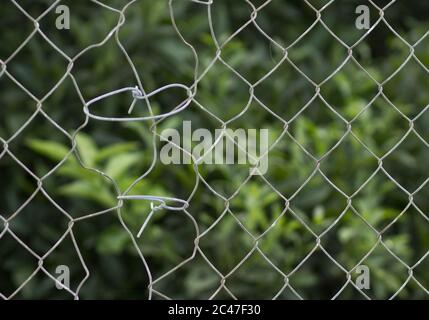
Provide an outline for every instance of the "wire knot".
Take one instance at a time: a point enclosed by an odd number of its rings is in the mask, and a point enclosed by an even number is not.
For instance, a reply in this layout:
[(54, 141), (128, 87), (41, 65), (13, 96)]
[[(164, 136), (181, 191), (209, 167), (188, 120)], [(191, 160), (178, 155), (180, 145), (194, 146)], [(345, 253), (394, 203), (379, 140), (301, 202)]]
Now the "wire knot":
[(143, 94), (140, 89), (136, 86), (132, 91), (132, 95), (134, 99), (142, 99), (143, 95)]
[(151, 202), (151, 211), (145, 220), (139, 231), (137, 235), (137, 238), (140, 238), (144, 230), (155, 212), (160, 210), (163, 209), (164, 205), (164, 203), (159, 204), (161, 205), (154, 206), (154, 204), (155, 203)]

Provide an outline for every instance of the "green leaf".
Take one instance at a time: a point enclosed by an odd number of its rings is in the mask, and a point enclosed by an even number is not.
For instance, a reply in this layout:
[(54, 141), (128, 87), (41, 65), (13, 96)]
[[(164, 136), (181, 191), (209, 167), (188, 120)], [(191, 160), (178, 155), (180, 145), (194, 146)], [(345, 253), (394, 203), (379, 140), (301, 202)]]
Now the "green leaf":
[(313, 214), (313, 220), (315, 224), (320, 225), (323, 223), (324, 219), (326, 214), (325, 209), (323, 206), (317, 206), (314, 211)]
[[(97, 175), (93, 172), (87, 169), (83, 168), (80, 164), (75, 161), (72, 163), (67, 162), (57, 170), (58, 174), (62, 176), (77, 179), (94, 179)], [(73, 158), (69, 158), (73, 160), (75, 159)]]
[(113, 178), (118, 178), (122, 176), (131, 166), (139, 162), (139, 161), (143, 161), (143, 156), (139, 153), (129, 153), (127, 154), (120, 154), (110, 159), (106, 166), (105, 170), (106, 174)]
[(85, 134), (79, 133), (76, 138), (77, 144), (77, 149), (82, 160), (85, 165), (90, 166), (94, 165), (96, 156), (98, 151), (96, 146), (94, 142), (90, 137)]
[(96, 186), (92, 183), (85, 181), (77, 181), (64, 186), (59, 188), (58, 192), (63, 195), (81, 199), (85, 199), (95, 201), (103, 205), (107, 206), (112, 207), (116, 205), (115, 197), (105, 188), (100, 188)]
[(101, 161), (109, 158), (117, 154), (125, 153), (127, 152), (136, 150), (137, 146), (137, 143), (133, 142), (129, 142), (131, 143), (118, 143), (102, 149), (100, 151), (97, 155), (96, 157), (96, 161)]
[(102, 254), (118, 254), (122, 252), (126, 247), (129, 241), (129, 236), (121, 227), (117, 226), (112, 226), (103, 232), (99, 238), (98, 238), (96, 247), (98, 252)]
[(35, 139), (29, 139), (26, 144), (27, 144), (29, 148), (38, 153), (50, 159), (50, 160), (59, 161), (63, 160), (66, 157), (70, 150), (69, 148), (59, 143), (51, 141)]

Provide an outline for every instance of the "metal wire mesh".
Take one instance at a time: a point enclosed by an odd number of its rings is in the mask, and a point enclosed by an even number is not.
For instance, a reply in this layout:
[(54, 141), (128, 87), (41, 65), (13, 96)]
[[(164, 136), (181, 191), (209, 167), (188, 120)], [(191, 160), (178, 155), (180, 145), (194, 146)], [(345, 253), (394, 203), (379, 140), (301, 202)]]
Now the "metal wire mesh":
[[(171, 23), (178, 37), (192, 53), (195, 60), (194, 82), (190, 84), (172, 83), (149, 93), (123, 43), (119, 31), (127, 24), (126, 13), (137, 0), (128, 1), (120, 10), (96, 0), (91, 2), (117, 15), (118, 23), (102, 41), (90, 45), (72, 57), (68, 55), (49, 38), (41, 28), (40, 21), (62, 1), (58, 0), (35, 19), (16, 0), (9, 0), (34, 26), (33, 31), (8, 58), (0, 62), (1, 67), (0, 76), (12, 80), (37, 106), (32, 115), (12, 136), (6, 139), (0, 137), (2, 144), (0, 159), (9, 157), (36, 181), (37, 187), (29, 198), (14, 212), (8, 216), (0, 215), (4, 227), (0, 234), (0, 241), (7, 233), (38, 261), (38, 266), (24, 282), (10, 295), (0, 294), (3, 299), (12, 299), (39, 273), (44, 273), (76, 299), (91, 274), (74, 233), (75, 226), (101, 215), (116, 213), (121, 225), (131, 240), (149, 280), (148, 293), (149, 299), (156, 297), (171, 299), (168, 295), (158, 290), (156, 286), (184, 266), (192, 263), (198, 257), (204, 259), (206, 263), (219, 277), (218, 287), (209, 298), (213, 299), (223, 290), (230, 298), (238, 299), (228, 287), (228, 279), (255, 254), (259, 254), (284, 281), (279, 291), (272, 298), (276, 299), (287, 289), (299, 299), (303, 298), (294, 287), (290, 279), (317, 252), (321, 252), (344, 273), (344, 284), (332, 298), (337, 299), (347, 287), (352, 286), (365, 298), (371, 298), (353, 282), (352, 274), (378, 246), (383, 246), (395, 260), (407, 269), (408, 277), (390, 298), (395, 298), (409, 282), (414, 282), (428, 295), (428, 291), (412, 272), (425, 260), (429, 251), (414, 264), (410, 265), (395, 253), (384, 241), (384, 236), (410, 208), (414, 208), (425, 220), (429, 219), (414, 201), (414, 197), (428, 184), (428, 178), (415, 190), (411, 192), (402, 186), (384, 166), (385, 159), (397, 149), (410, 135), (414, 135), (428, 148), (428, 143), (415, 127), (415, 123), (428, 110), (428, 105), (412, 119), (394, 105), (382, 89), (412, 60), (418, 63), (425, 71), (429, 71), (422, 61), (415, 55), (415, 49), (427, 36), (429, 31), (415, 43), (409, 43), (390, 25), (384, 14), (396, 1), (392, 1), (382, 8), (372, 1), (368, 1), (379, 13), (377, 20), (353, 45), (346, 44), (323, 20), (324, 13), (336, 1), (332, 0), (317, 9), (310, 1), (302, 0), (302, 5), (312, 10), (315, 17), (314, 22), (287, 47), (278, 42), (257, 23), (257, 16), (274, 0), (268, 0), (257, 6), (250, 0), (243, 1), (251, 9), (247, 21), (226, 39), (222, 41), (216, 38), (211, 13), (214, 1), (191, 0), (205, 8), (212, 39), (216, 47), (216, 54), (204, 69), (200, 70), (197, 49), (186, 40), (176, 23), (173, 7), (174, 0), (169, 0)], [(287, 197), (263, 175), (259, 176), (275, 195), (284, 201), (284, 209), (272, 224), (259, 235), (252, 233), (233, 211), (230, 204), (256, 172), (251, 172), (235, 192), (229, 197), (222, 196), (200, 172), (203, 162), (193, 157), (193, 167), (196, 175), (195, 188), (202, 183), (214, 196), (225, 202), (222, 212), (208, 228), (202, 231), (194, 213), (189, 209), (194, 197), (194, 191), (185, 199), (149, 194), (139, 195), (129, 194), (133, 187), (149, 175), (158, 161), (155, 151), (151, 166), (122, 193), (114, 178), (96, 168), (88, 167), (81, 158), (77, 149), (76, 137), (90, 122), (96, 125), (101, 121), (114, 122), (148, 122), (154, 142), (162, 139), (157, 126), (168, 118), (180, 116), (181, 112), (197, 109), (205, 113), (218, 123), (224, 135), (228, 136), (228, 126), (244, 115), (254, 102), (272, 115), (284, 127), (281, 134), (268, 150), (268, 154), (274, 149), (283, 137), (289, 137), (314, 164), (313, 170), (293, 195)], [(73, 155), (77, 158), (81, 166), (106, 178), (114, 185), (117, 194), (116, 205), (108, 209), (75, 218), (44, 189), (45, 180), (55, 173)], [(195, 231), (194, 247), (190, 256), (160, 276), (154, 277), (150, 266), (137, 240), (158, 210), (173, 211), (191, 221)], [(127, 60), (134, 77), (135, 87), (119, 88), (89, 100), (85, 98), (73, 73), (76, 62), (91, 50), (102, 46), (112, 38)], [(24, 164), (8, 147), (37, 116), (42, 116), (71, 141), (71, 147), (66, 157), (47, 173), (40, 177)], [(42, 97), (37, 97), (9, 72), (8, 66), (35, 35), (39, 35), (68, 62), (66, 71), (52, 89)], [(43, 194), (68, 221), (68, 228), (51, 249), (43, 255), (38, 254), (15, 233), (10, 224), (33, 199), (37, 194)], [(249, 81), (223, 57), (224, 48), (248, 26), (254, 27), (275, 48), (283, 53), (282, 59), (268, 72), (256, 82)], [(249, 102), (239, 114), (227, 121), (222, 120), (197, 100), (198, 87), (215, 63), (221, 63), (249, 89)], [(292, 66), (314, 89), (312, 97), (290, 120), (286, 120), (272, 110), (259, 99), (255, 92), (279, 67), (286, 64)], [(347, 56), (335, 70), (321, 81), (314, 81), (290, 58), (289, 52), (303, 40), (316, 26), (323, 27), (347, 52)], [(349, 121), (324, 98), (321, 88), (348, 64), (352, 63), (367, 75), (378, 88), (378, 92), (366, 106)], [(378, 163), (376, 170), (354, 193), (345, 192), (323, 172), (322, 166), (329, 156), (350, 136), (360, 143)], [(376, 99), (382, 99), (409, 123), (409, 129), (395, 145), (382, 156), (377, 155), (353, 130), (355, 124)], [(354, 205), (355, 198), (374, 176), (381, 172), (408, 197), (409, 201), (402, 213), (381, 230), (374, 228)], [(340, 140), (320, 157), (316, 156), (291, 134), (290, 127), (311, 104), (319, 98), (346, 129)], [(394, 72), (382, 82), (377, 81), (356, 58), (354, 49), (380, 25), (385, 25), (409, 50), (408, 56)], [(277, 266), (260, 247), (260, 243), (286, 215), (291, 215), (313, 236), (314, 242), (312, 248), (290, 272), (286, 272)], [(347, 206), (323, 232), (318, 232), (292, 208), (294, 200), (314, 176), (319, 175), (346, 200)], [(350, 211), (370, 228), (378, 240), (353, 268), (346, 268), (332, 256), (322, 242), (325, 236), (330, 233), (346, 214)], [(227, 216), (232, 217), (241, 229), (252, 239), (253, 247), (228, 273), (222, 273), (201, 247), (200, 242)], [(71, 80), (80, 98), (85, 121), (72, 135), (54, 121), (44, 109), (44, 103), (66, 79)], [(76, 289), (66, 287), (44, 266), (44, 262), (66, 238), (70, 237), (81, 264), (85, 271), (85, 276)], [(122, 118), (96, 116), (91, 109), (92, 104), (121, 93), (129, 94), (133, 101), (130, 111), (131, 115), (135, 103), (140, 100), (145, 103), (150, 115), (143, 117), (130, 116)], [(139, 233), (134, 235), (123, 219), (122, 210), (126, 201), (144, 201), (152, 203), (152, 211), (145, 220)], [(153, 114), (151, 102), (157, 94), (175, 88), (186, 92), (186, 99), (164, 113)], [(185, 152), (181, 146), (174, 146)], [(254, 161), (260, 161), (264, 154)]]

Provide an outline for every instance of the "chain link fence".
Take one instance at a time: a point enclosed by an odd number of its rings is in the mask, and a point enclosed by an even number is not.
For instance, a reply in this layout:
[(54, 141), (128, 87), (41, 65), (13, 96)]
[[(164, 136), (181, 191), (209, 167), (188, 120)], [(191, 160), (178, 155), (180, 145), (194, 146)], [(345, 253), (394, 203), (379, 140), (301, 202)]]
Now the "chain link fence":
[[(357, 2), (298, 0), (287, 6), (274, 0), (225, 2), (192, 0), (148, 1), (41, 1), (40, 6), (14, 0), (0, 4), (3, 13), (0, 70), (1, 124), (1, 165), (0, 250), (0, 298), (47, 297), (98, 298), (103, 290), (102, 297), (233, 299), (247, 298), (286, 299), (327, 298), (425, 298), (428, 293), (426, 271), (428, 250), (427, 103), (424, 84), (428, 84), (428, 57), (423, 55), (428, 33), (421, 24), (410, 30), (389, 21), (389, 12), (401, 14), (398, 2), (365, 1), (371, 20), (369, 29), (358, 30), (355, 25)], [(179, 127), (187, 119), (197, 128), (221, 129), (207, 151), (211, 152), (224, 137), (249, 157), (253, 165), (208, 164), (183, 146), (164, 139), (162, 129)], [(269, 145), (265, 153), (258, 154), (238, 143), (230, 131), (240, 129), (269, 129)], [(163, 165), (158, 152), (168, 144), (190, 159), (189, 163)], [(60, 4), (70, 8), (70, 31), (53, 28)], [(71, 284), (58, 275), (58, 265), (70, 270)], [(368, 269), (368, 287), (360, 285), (362, 266)], [(15, 28), (29, 29), (24, 39), (11, 35)], [(269, 158), (267, 172), (257, 172), (261, 160)], [(391, 59), (382, 42), (396, 53)], [(370, 40), (380, 29), (386, 32)]]

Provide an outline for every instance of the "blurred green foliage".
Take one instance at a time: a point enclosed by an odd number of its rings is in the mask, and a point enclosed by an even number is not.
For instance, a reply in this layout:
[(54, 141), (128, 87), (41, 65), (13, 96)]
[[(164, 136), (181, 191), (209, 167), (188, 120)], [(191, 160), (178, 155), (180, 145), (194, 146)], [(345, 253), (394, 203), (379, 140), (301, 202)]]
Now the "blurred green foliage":
[[(229, 128), (269, 128), (271, 144), (282, 137), (269, 154), (268, 184), (259, 176), (252, 177), (228, 203), (230, 211), (239, 219), (240, 223), (226, 210), (226, 203), (199, 180), (188, 210), (203, 233), (223, 214), (221, 221), (200, 240), (199, 245), (206, 258), (225, 276), (254, 248), (255, 243), (239, 224), (258, 237), (277, 220), (277, 224), (258, 241), (259, 248), (278, 269), (291, 276), (288, 283), (304, 298), (332, 298), (348, 280), (337, 264), (350, 271), (358, 264), (366, 264), (371, 270), (371, 289), (364, 292), (373, 299), (390, 298), (408, 279), (408, 265), (421, 286), (411, 279), (400, 293), (399, 298), (426, 298), (424, 287), (429, 288), (428, 261), (423, 258), (429, 247), (428, 219), (429, 205), (427, 180), (429, 113), (420, 114), (429, 102), (429, 73), (429, 40), (425, 38), (414, 48), (421, 65), (413, 58), (392, 78), (383, 84), (383, 98), (375, 81), (382, 83), (402, 65), (410, 50), (404, 42), (416, 43), (428, 29), (429, 3), (415, 0), (397, 2), (386, 10), (385, 18), (403, 40), (382, 23), (358, 43), (365, 32), (354, 27), (355, 9), (362, 1), (335, 1), (322, 14), (324, 23), (349, 46), (357, 42), (352, 55), (367, 73), (351, 59), (330, 78), (347, 57), (347, 50), (319, 23), (288, 51), (288, 58), (315, 83), (323, 82), (321, 93), (326, 102), (318, 98), (311, 102), (316, 88), (286, 60), (254, 89), (260, 103), (253, 101), (245, 114), (229, 124)], [(7, 153), (0, 152), (0, 213), (4, 219), (21, 210), (10, 223), (11, 230), (38, 254), (44, 255), (67, 230), (68, 218), (48, 200), (47, 195), (74, 219), (117, 206), (117, 192), (110, 180), (81, 166), (75, 155), (69, 155), (71, 140), (39, 112), (26, 127), (38, 104), (4, 73), (0, 78), (0, 136), (4, 142), (20, 131), (7, 145), (14, 156), (39, 177), (43, 177), (43, 191), (37, 191), (37, 181)], [(71, 135), (85, 122), (80, 94), (86, 100), (115, 89), (136, 85), (136, 79), (123, 53), (113, 38), (100, 47), (94, 47), (77, 59), (72, 71), (80, 90), (79, 94), (68, 77), (53, 93), (45, 97), (67, 70), (67, 61), (37, 33), (12, 59), (8, 59), (32, 31), (33, 25), (10, 1), (0, 4), (0, 59), (7, 62), (7, 69), (32, 95), (43, 100), (42, 111)], [(121, 225), (115, 210), (74, 224), (73, 231), (90, 276), (81, 290), (80, 298), (147, 298), (147, 273), (127, 232)], [(171, 24), (168, 1), (146, 1), (133, 2), (125, 12), (126, 22), (119, 32), (120, 40), (133, 62), (146, 90), (150, 91), (170, 83), (192, 84), (195, 62), (191, 50), (180, 40)], [(109, 124), (91, 120), (77, 138), (77, 152), (85, 165), (104, 172), (114, 179), (122, 192), (151, 167), (154, 158), (150, 123)], [(192, 255), (196, 233), (193, 223), (184, 213), (160, 211), (156, 213), (138, 243), (156, 279)], [(91, 1), (64, 0), (71, 10), (71, 30), (55, 29), (56, 14), (53, 10), (40, 21), (41, 30), (66, 54), (73, 57), (89, 45), (100, 42), (117, 24), (120, 15)], [(221, 58), (251, 83), (256, 83), (280, 62), (285, 55), (250, 24), (223, 47)], [(249, 86), (221, 62), (216, 62), (198, 85), (196, 101), (225, 122), (244, 110), (249, 98)], [(273, 1), (258, 13), (256, 21), (267, 34), (284, 47), (290, 45), (310, 27), (317, 15), (303, 1)], [(220, 278), (198, 251), (195, 258), (155, 284), (155, 289), (173, 298), (209, 298), (220, 285)], [(225, 281), (227, 286), (237, 298), (272, 298), (284, 285), (284, 279), (257, 250)], [(216, 55), (216, 46), (209, 28), (207, 6), (185, 0), (174, 0), (172, 4), (176, 23), (184, 38), (197, 49), (201, 73)], [(158, 162), (149, 174), (132, 188), (131, 193), (188, 198), (194, 190), (197, 178), (191, 165), (163, 165)], [(37, 260), (7, 233), (0, 239), (0, 292), (9, 295), (37, 268)], [(217, 42), (222, 43), (250, 18), (251, 8), (245, 1), (216, 0), (210, 9)], [(241, 165), (203, 165), (198, 168), (206, 182), (227, 199), (238, 190), (248, 175), (249, 167)], [(45, 260), (44, 267), (54, 275), (57, 264), (71, 267), (72, 290), (78, 286), (86, 272), (68, 235)], [(194, 128), (219, 129), (220, 123), (194, 103), (184, 112), (160, 123), (158, 132), (165, 128), (181, 128), (181, 121), (191, 120)], [(22, 298), (65, 298), (71, 295), (56, 289), (52, 280), (40, 272), (16, 296)], [(132, 233), (136, 234), (150, 210), (150, 204), (142, 201), (126, 201), (120, 215)], [(125, 115), (131, 99), (124, 94), (105, 99), (94, 108), (107, 115)], [(164, 112), (181, 101), (183, 93), (173, 90), (151, 99), (154, 114)], [(32, 17), (40, 15), (53, 1), (19, 1)], [(338, 298), (363, 298), (350, 284)], [(103, 1), (119, 10), (129, 1)], [(287, 134), (281, 137), (284, 127), (273, 113), (289, 122)], [(135, 115), (148, 115), (142, 102), (135, 109)], [(278, 298), (297, 298), (289, 287)], [(378, 18), (378, 11), (372, 8), (371, 19), (374, 24)], [(319, 9), (326, 1), (310, 1)], [(410, 120), (418, 116), (412, 125), (418, 135), (410, 131)], [(352, 123), (352, 133), (347, 134), (347, 121)], [(319, 234), (321, 246), (313, 253)], [(278, 193), (290, 200), (288, 207)], [(222, 290), (216, 297), (229, 297)], [(319, 174), (315, 159), (321, 159)], [(352, 197), (352, 207), (348, 206), (347, 197)], [(163, 145), (157, 140), (157, 153)], [(264, 1), (251, 0), (257, 6)]]

